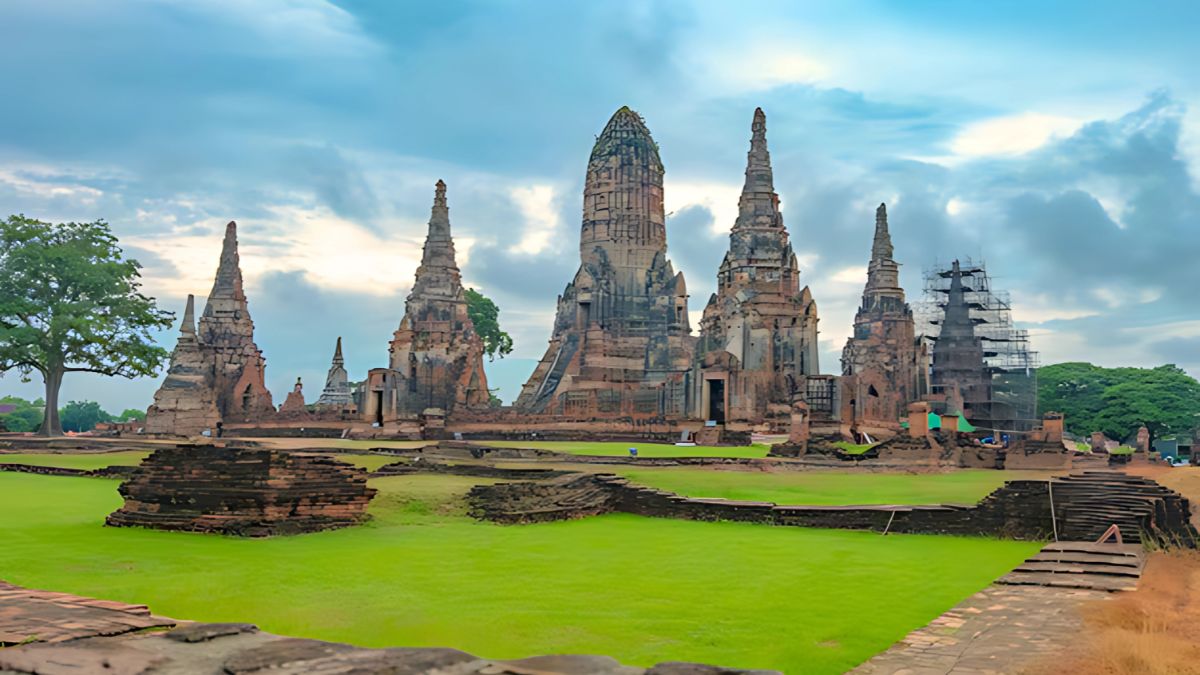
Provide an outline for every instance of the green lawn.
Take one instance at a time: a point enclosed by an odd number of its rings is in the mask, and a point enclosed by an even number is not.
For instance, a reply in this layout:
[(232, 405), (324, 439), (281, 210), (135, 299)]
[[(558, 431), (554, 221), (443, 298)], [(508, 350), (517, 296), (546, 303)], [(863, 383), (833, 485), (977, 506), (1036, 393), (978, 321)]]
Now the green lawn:
[(757, 471), (723, 470), (705, 467), (687, 468), (621, 468), (611, 469), (637, 483), (690, 496), (775, 502), (779, 504), (808, 505), (974, 503), (1009, 480), (1045, 477), (1043, 473), (987, 470), (965, 470), (933, 474), (878, 473), (872, 472), (781, 471), (770, 473)]
[(114, 480), (0, 473), (0, 576), (9, 582), (150, 605), (157, 614), (204, 621), (251, 621), (268, 631), (374, 646), (451, 646), (489, 657), (512, 658), (542, 653), (600, 653), (640, 666), (664, 660), (686, 660), (807, 673), (840, 673), (883, 649), (1007, 571), (1038, 548), (1032, 543), (935, 536), (881, 536), (870, 533), (666, 520), (617, 515), (529, 526), (499, 526), (466, 519), (457, 496), (481, 479), (446, 476), (394, 477), (372, 481), (381, 491), (372, 504), (373, 521), (363, 527), (263, 541), (101, 526), (104, 515), (120, 505)]
[(151, 453), (147, 451), (126, 450), (122, 451), (99, 453), (34, 453), (0, 454), (0, 463), (11, 463), (41, 466), (49, 466), (87, 470), (98, 469), (113, 465), (132, 466), (138, 464)]
[(747, 446), (676, 446), (672, 444), (637, 442), (585, 442), (563, 441), (480, 441), (479, 444), (494, 447), (539, 449), (579, 455), (610, 456), (629, 456), (629, 447), (637, 447), (640, 457), (658, 458), (689, 457), (731, 457), (754, 458), (766, 457), (770, 447), (763, 444), (754, 444)]
[[(138, 464), (151, 453), (145, 451), (121, 451), (108, 453), (79, 453), (75, 454), (61, 453), (36, 453), (0, 454), (0, 463), (12, 463), (42, 466), (50, 466), (88, 470), (101, 468), (113, 465), (121, 465), (130, 466)], [(333, 454), (338, 459), (361, 467), (372, 472), (384, 465), (399, 461), (399, 457), (381, 454), (367, 455), (363, 454)]]

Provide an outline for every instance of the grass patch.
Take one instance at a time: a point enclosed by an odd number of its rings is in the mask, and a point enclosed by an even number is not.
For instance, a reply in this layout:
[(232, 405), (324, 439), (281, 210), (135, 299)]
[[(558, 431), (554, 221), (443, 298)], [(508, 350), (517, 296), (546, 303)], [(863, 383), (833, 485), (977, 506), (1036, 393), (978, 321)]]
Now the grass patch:
[(579, 455), (612, 456), (629, 456), (629, 447), (636, 447), (640, 457), (653, 458), (694, 457), (723, 457), (756, 458), (766, 457), (771, 446), (764, 444), (754, 444), (747, 446), (678, 446), (671, 444), (635, 442), (519, 441), (486, 441), (478, 444), (494, 447), (539, 449)]
[(837, 505), (974, 503), (1010, 480), (1045, 476), (1036, 472), (968, 470), (931, 474), (917, 474), (858, 472), (812, 472), (786, 471), (772, 472), (721, 470), (706, 468), (621, 468), (613, 470), (637, 483), (694, 497), (713, 497), (738, 500), (766, 501), (792, 505)]
[(1132, 455), (1135, 451), (1134, 447), (1128, 446), (1119, 446), (1119, 447), (1109, 450), (1109, 455)]
[(415, 449), (434, 444), (434, 442), (421, 440), (413, 441), (397, 440), (353, 439), (327, 438), (279, 438), (264, 437), (243, 439), (258, 443), (265, 447), (287, 450), (322, 449), (369, 450), (375, 448), (382, 448), (404, 450)]
[(402, 458), (397, 456), (380, 454), (335, 454), (334, 457), (338, 460), (358, 466), (368, 471), (375, 471), (385, 465), (401, 461)]
[(93, 470), (115, 465), (126, 466), (138, 465), (151, 452), (130, 450), (117, 452), (68, 454), (60, 453), (30, 453), (0, 454), (0, 463), (12, 463), (39, 466), (47, 466), (85, 470)]
[(862, 454), (874, 446), (874, 444), (856, 444), (846, 441), (837, 441), (832, 444), (848, 454)]
[(147, 604), (160, 615), (203, 621), (251, 621), (270, 632), (374, 646), (451, 646), (496, 659), (547, 653), (599, 653), (642, 667), (663, 660), (686, 660), (807, 673), (840, 673), (880, 651), (1001, 575), (1038, 548), (1038, 544), (971, 538), (905, 535), (884, 537), (872, 533), (665, 520), (618, 515), (530, 526), (496, 526), (464, 518), (460, 494), (481, 479), (446, 476), (405, 476), (371, 481), (381, 491), (372, 504), (373, 521), (363, 527), (266, 541), (102, 526), (104, 515), (121, 505), (114, 480), (0, 474), (0, 571), (12, 583)]

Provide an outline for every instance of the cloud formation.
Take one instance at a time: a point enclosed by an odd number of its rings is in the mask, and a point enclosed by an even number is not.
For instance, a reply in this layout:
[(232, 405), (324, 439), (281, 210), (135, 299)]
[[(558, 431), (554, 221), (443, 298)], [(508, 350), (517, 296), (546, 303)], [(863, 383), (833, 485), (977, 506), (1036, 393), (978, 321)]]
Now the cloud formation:
[[(358, 0), (265, 0), (205, 3), (12, 0), (0, 7), (0, 41), (23, 58), (0, 61), (11, 103), (0, 110), (0, 211), (59, 221), (106, 218), (144, 268), (147, 289), (171, 309), (209, 289), (225, 221), (238, 220), (247, 285), (272, 388), (280, 399), (299, 374), (316, 397), (336, 335), (343, 335), (352, 378), (383, 362), (420, 254), (434, 181), (445, 179), (463, 279), (495, 299), (517, 344), (513, 360), (488, 368), (509, 400), (546, 345), (556, 297), (576, 270), (583, 175), (592, 142), (614, 110), (627, 103), (644, 115), (666, 163), (669, 256), (687, 278), (694, 315), (708, 299), (736, 212), (754, 106), (764, 106), (778, 191), (803, 275), (821, 310), (822, 369), (834, 373), (861, 291), (876, 205), (886, 202), (910, 300), (920, 300), (922, 268), (961, 257), (983, 258), (1047, 361), (1090, 360), (1107, 365), (1177, 363), (1200, 376), (1200, 305), (1195, 296), (1194, 261), (1200, 259), (1200, 83), (1189, 66), (1198, 55), (1183, 26), (1199, 17), (1191, 3), (1158, 14), (1105, 6), (982, 5), (948, 8), (847, 3), (821, 8), (766, 1), (752, 12), (720, 4), (451, 2), (429, 5)], [(112, 384), (81, 378), (76, 390), (116, 408), (146, 406), (156, 381)], [(7, 377), (0, 391), (37, 392)], [(1140, 39), (1110, 28), (1136, 26)]]

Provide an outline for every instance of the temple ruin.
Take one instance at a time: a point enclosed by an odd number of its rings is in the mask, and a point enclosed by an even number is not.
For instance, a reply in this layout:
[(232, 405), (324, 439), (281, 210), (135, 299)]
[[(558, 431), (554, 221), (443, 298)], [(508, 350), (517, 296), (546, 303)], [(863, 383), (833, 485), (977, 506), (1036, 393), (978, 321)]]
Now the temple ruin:
[(626, 106), (614, 114), (595, 143), (588, 164), (584, 191), (579, 270), (558, 298), (557, 311), (548, 349), (522, 390), (515, 407), (527, 412), (600, 418), (624, 416), (681, 417), (687, 413), (688, 375), (694, 347), (687, 310), (687, 290), (682, 273), (676, 273), (666, 256), (667, 247), (663, 201), (663, 167), (656, 144), (640, 116)]
[(899, 265), (894, 259), (894, 250), (888, 225), (886, 207), (881, 203), (876, 212), (875, 229), (867, 280), (861, 303), (855, 317), (853, 335), (848, 339), (842, 355), (842, 371), (851, 399), (856, 426), (895, 425), (906, 415), (909, 404), (928, 392), (928, 355), (924, 343), (916, 334), (914, 315), (899, 281)]
[(344, 366), (344, 360), (342, 350), (342, 339), (338, 336), (330, 368), (327, 374), (324, 388), (316, 403), (319, 408), (328, 408), (345, 409), (353, 407), (354, 401), (347, 371)]
[(921, 312), (926, 335), (932, 341), (931, 398), (934, 406), (950, 413), (960, 413), (976, 427), (1002, 434), (1029, 431), (1039, 424), (1037, 417), (1036, 373), (1039, 355), (1030, 348), (1028, 332), (1014, 327), (1011, 314), (1011, 303), (1004, 292), (993, 289), (984, 265), (955, 260), (949, 269), (935, 268), (926, 272), (926, 298)]
[(254, 341), (254, 325), (249, 313), (239, 261), (236, 223), (231, 221), (226, 228), (220, 260), (213, 287), (199, 322), (199, 330), (193, 329), (194, 301), (190, 295), (177, 343), (167, 375), (147, 413), (146, 429), (147, 433), (197, 434), (214, 428), (218, 422), (247, 421), (275, 413), (272, 397), (264, 382), (265, 359)]
[(364, 420), (378, 426), (415, 419), (427, 413), (440, 417), (458, 408), (486, 407), (490, 400), (483, 365), (484, 348), (469, 315), (453, 243), (444, 182), (438, 180), (421, 263), (416, 272), (414, 285), (406, 301), (405, 312), (389, 346), (389, 366), (370, 370), (362, 410)]
[(739, 213), (730, 233), (730, 247), (718, 269), (717, 292), (710, 297), (701, 320), (692, 416), (720, 424), (728, 422), (762, 422), (766, 417), (787, 421), (793, 394), (803, 376), (818, 374), (817, 308), (808, 287), (799, 287), (800, 272), (779, 207), (767, 145), (765, 115), (760, 107), (754, 113), (743, 191), (739, 200)]

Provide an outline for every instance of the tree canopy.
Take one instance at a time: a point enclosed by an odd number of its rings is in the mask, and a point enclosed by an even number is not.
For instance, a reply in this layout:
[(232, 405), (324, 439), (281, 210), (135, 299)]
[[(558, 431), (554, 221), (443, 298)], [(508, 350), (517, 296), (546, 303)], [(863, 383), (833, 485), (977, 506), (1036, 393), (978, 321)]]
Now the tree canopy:
[(64, 373), (89, 372), (130, 378), (155, 374), (169, 353), (155, 344), (150, 331), (170, 327), (173, 314), (157, 309), (154, 299), (141, 293), (140, 266), (136, 260), (126, 258), (105, 221), (53, 224), (14, 215), (0, 222), (0, 374), (14, 369), (27, 378), (35, 371), (43, 376), (46, 406), (40, 432), (47, 435), (62, 434), (57, 402)]
[(1086, 435), (1099, 430), (1112, 439), (1125, 440), (1144, 424), (1155, 438), (1171, 434), (1190, 434), (1200, 421), (1200, 383), (1175, 365), (1165, 365), (1153, 368), (1105, 368), (1082, 362), (1071, 362), (1042, 367), (1038, 370), (1039, 404), (1040, 412), (1057, 411), (1065, 415), (1066, 428), (1076, 435)]
[(474, 289), (466, 289), (465, 294), (468, 307), (468, 314), (474, 325), (475, 331), (481, 338), (484, 344), (485, 352), (492, 361), (498, 354), (501, 358), (512, 352), (513, 346), (512, 338), (500, 328), (498, 317), (500, 311), (494, 302)]

